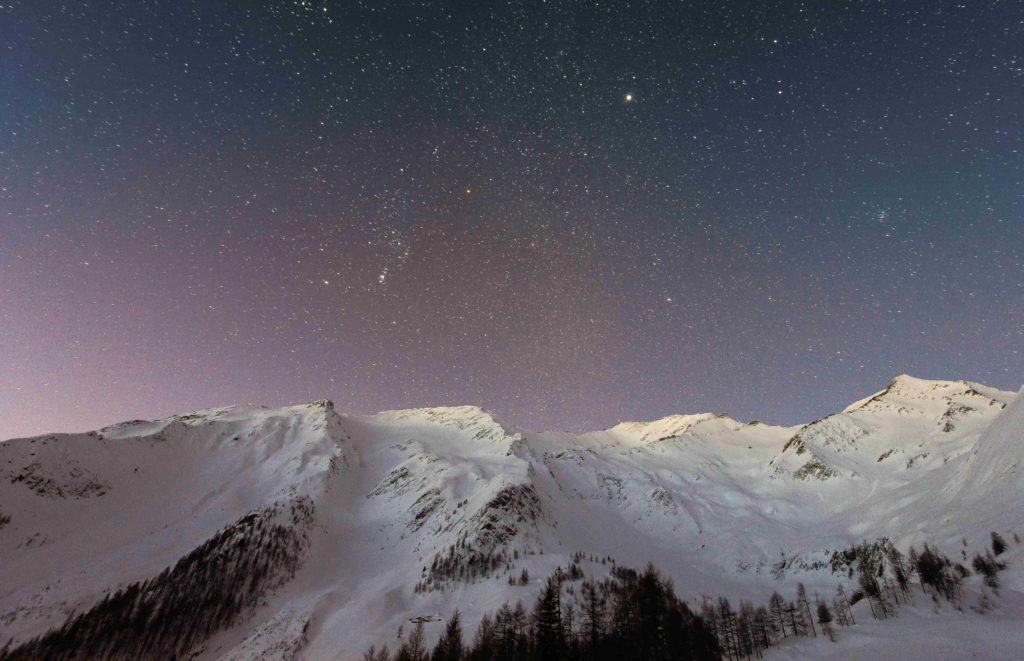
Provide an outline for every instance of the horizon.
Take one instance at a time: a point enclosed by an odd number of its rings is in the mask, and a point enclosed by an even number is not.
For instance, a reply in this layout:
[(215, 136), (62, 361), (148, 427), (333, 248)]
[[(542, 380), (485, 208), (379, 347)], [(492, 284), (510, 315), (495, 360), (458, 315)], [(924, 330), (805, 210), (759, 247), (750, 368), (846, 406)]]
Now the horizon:
[(904, 376), (923, 381), (951, 383), (962, 382), (980, 385), (1007, 393), (1016, 393), (1024, 391), (1024, 382), (1016, 387), (1003, 387), (966, 378), (948, 379), (925, 378), (901, 372), (888, 380), (883, 387), (846, 402), (838, 404), (831, 410), (801, 420), (786, 422), (774, 420), (769, 417), (752, 417), (740, 415), (728, 410), (718, 409), (679, 409), (644, 418), (632, 417), (621, 418), (599, 427), (585, 428), (538, 428), (525, 425), (515, 419), (509, 418), (502, 411), (480, 404), (468, 402), (401, 406), (361, 411), (347, 409), (339, 406), (334, 398), (328, 397), (282, 403), (246, 402), (224, 403), (183, 409), (168, 413), (151, 416), (125, 417), (100, 423), (88, 428), (68, 429), (50, 429), (34, 433), (5, 436), (0, 432), (0, 442), (22, 438), (29, 438), (53, 434), (80, 434), (127, 422), (140, 421), (152, 422), (188, 414), (225, 408), (242, 408), (271, 410), (308, 405), (323, 401), (329, 401), (339, 415), (358, 417), (370, 417), (387, 412), (468, 407), (478, 408), (502, 424), (506, 421), (518, 428), (531, 433), (567, 433), (576, 434), (603, 431), (622, 424), (646, 424), (676, 416), (691, 416), (702, 415), (725, 416), (742, 424), (760, 423), (771, 426), (788, 428), (805, 425), (833, 414), (838, 414), (853, 404), (881, 393), (897, 379)]

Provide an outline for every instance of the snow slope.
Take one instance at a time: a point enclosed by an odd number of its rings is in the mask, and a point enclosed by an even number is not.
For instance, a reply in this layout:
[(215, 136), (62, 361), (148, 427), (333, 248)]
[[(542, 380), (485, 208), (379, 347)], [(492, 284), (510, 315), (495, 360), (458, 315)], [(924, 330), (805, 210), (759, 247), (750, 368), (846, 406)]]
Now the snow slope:
[[(912, 586), (912, 604), (900, 607), (892, 620), (873, 620), (867, 600), (853, 605), (855, 626), (837, 628), (837, 641), (833, 642), (824, 637), (791, 639), (768, 652), (766, 659), (841, 659), (845, 661), (876, 661), (880, 659), (900, 659), (904, 661), (932, 661), (939, 659), (1019, 659), (1024, 640), (1024, 573), (1022, 569), (1024, 548), (1015, 543), (1009, 552), (999, 558), (1008, 565), (1000, 574), (1001, 586), (997, 591), (985, 587), (979, 576), (969, 577), (965, 583), (961, 607), (957, 608), (945, 600), (936, 600), (916, 586)], [(981, 609), (982, 599), (990, 606)]]
[[(272, 589), (242, 621), (215, 633), (200, 650), (200, 658), (355, 658), (372, 643), (393, 642), (398, 627), (415, 616), (440, 621), (457, 606), (470, 624), (508, 599), (532, 600), (538, 580), (577, 552), (637, 567), (651, 561), (673, 578), (681, 596), (720, 595), (764, 601), (773, 589), (787, 590), (798, 581), (830, 591), (839, 579), (826, 568), (832, 551), (885, 535), (901, 546), (926, 540), (959, 553), (964, 537), (974, 550), (987, 542), (989, 530), (1024, 531), (1024, 508), (1019, 506), (1024, 455), (1024, 402), (1014, 394), (967, 382), (927, 381), (900, 375), (883, 390), (824, 419), (791, 428), (739, 421), (717, 414), (678, 415), (581, 434), (523, 431), (471, 406), (390, 411), (371, 416), (341, 416), (327, 401), (275, 409), (227, 407), (154, 421), (124, 423), (86, 434), (56, 435), (0, 442), (0, 523), (0, 571), (0, 640), (18, 643), (60, 625), (72, 611), (85, 611), (114, 589), (155, 576), (222, 530), (276, 505), (311, 502), (313, 514), (303, 525), (301, 566), (292, 578)], [(525, 568), (534, 579), (525, 585), (509, 585)], [(600, 575), (608, 566), (588, 560), (583, 569)], [(431, 622), (426, 633), (436, 635), (442, 625)]]

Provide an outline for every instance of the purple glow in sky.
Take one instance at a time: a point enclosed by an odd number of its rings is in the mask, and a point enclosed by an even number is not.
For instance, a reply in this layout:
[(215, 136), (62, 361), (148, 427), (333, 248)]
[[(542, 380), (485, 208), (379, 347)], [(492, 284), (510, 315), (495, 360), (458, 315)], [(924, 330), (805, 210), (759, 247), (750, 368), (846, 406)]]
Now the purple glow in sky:
[(474, 402), (529, 428), (601, 428), (619, 420), (707, 410), (786, 423), (810, 420), (882, 387), (895, 374), (969, 379), (1016, 390), (1024, 373), (1024, 107), (1019, 46), (1022, 9), (1010, 2), (963, 9), (954, 3), (837, 3), (752, 12), (741, 3), (553, 7), (534, 3), (253, 3), (248, 7), (160, 0), (83, 6), (15, 1), (0, 12), (0, 437), (94, 428), (122, 419), (149, 418), (229, 403), (279, 404), (329, 398), (347, 412)]

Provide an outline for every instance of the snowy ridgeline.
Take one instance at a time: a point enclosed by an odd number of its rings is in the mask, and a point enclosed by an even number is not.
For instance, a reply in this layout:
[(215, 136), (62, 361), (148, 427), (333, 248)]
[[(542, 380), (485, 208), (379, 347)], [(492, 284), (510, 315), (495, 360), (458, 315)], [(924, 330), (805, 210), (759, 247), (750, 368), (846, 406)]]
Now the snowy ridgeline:
[[(970, 382), (927, 381), (901, 375), (881, 391), (823, 419), (791, 428), (740, 422), (721, 414), (680, 415), (581, 434), (531, 432), (502, 424), (477, 407), (419, 409), (360, 416), (339, 415), (328, 401), (275, 409), (226, 407), (154, 421), (125, 422), (89, 434), (56, 435), (0, 442), (0, 642), (14, 658), (292, 658), (359, 658), (371, 644), (397, 649), (420, 628), (426, 647), (438, 639), (458, 607), (468, 645), (484, 615), (526, 603), (525, 623), (537, 625), (532, 605), (561, 567), (564, 604), (574, 604), (584, 585), (619, 584), (609, 601), (630, 591), (628, 567), (656, 566), (680, 600), (673, 622), (703, 622), (685, 635), (710, 631), (726, 654), (738, 653), (703, 603), (725, 597), (753, 622), (777, 591), (785, 604), (799, 603), (797, 585), (804, 585), (808, 608), (798, 609), (812, 625), (818, 622), (816, 594), (838, 620), (833, 597), (841, 586), (850, 597), (855, 625), (835, 626), (837, 639), (767, 633), (766, 653), (790, 656), (912, 657), (913, 639), (932, 656), (944, 639), (954, 649), (996, 659), (1021, 646), (1016, 624), (1024, 618), (1021, 552), (1013, 534), (1024, 534), (1021, 463), (1024, 458), (1024, 399)], [(898, 558), (927, 542), (957, 585), (948, 595), (914, 571), (901, 587)], [(877, 598), (862, 581), (864, 563), (882, 576)], [(1009, 548), (989, 561), (992, 530), (1001, 533)], [(637, 640), (625, 638), (616, 643), (634, 650)]]

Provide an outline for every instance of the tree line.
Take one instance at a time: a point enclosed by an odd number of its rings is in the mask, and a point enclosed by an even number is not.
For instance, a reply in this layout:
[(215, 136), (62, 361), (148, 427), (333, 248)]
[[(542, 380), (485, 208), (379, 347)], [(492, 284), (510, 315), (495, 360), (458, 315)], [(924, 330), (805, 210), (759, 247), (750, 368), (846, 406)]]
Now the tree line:
[(463, 644), (461, 620), (457, 612), (449, 619), (445, 631), (431, 652), (424, 643), (423, 625), (419, 622), (394, 655), (385, 647), (368, 649), (363, 658), (368, 661), (488, 661), (645, 658), (654, 661), (673, 659), (720, 659), (713, 630), (676, 595), (672, 583), (651, 565), (640, 571), (614, 566), (611, 576), (601, 581), (575, 579), (559, 568), (546, 579), (539, 596), (528, 612), (522, 602), (504, 605), (494, 613), (483, 616), (471, 641)]
[(455, 583), (464, 583), (486, 579), (503, 570), (511, 571), (514, 561), (519, 560), (519, 550), (509, 554), (503, 549), (525, 528), (534, 525), (542, 511), (539, 498), (531, 485), (508, 485), (500, 490), (480, 511), (473, 515), (473, 523), (466, 527), (475, 531), (472, 540), (464, 531), (455, 543), (435, 555), (430, 565), (423, 567), (422, 577), (415, 587), (416, 592), (441, 591)]
[[(575, 554), (567, 572), (559, 568), (546, 579), (538, 597), (529, 609), (520, 601), (483, 616), (472, 640), (464, 643), (461, 616), (457, 610), (447, 621), (445, 630), (433, 649), (427, 646), (421, 621), (393, 654), (386, 646), (367, 649), (362, 661), (600, 661), (636, 657), (654, 661), (684, 659), (760, 659), (767, 650), (791, 638), (824, 636), (835, 642), (838, 628), (857, 624), (851, 605), (865, 598), (875, 619), (891, 617), (899, 607), (912, 601), (911, 582), (914, 577), (933, 599), (945, 599), (960, 607), (962, 582), (971, 571), (926, 542), (920, 552), (912, 546), (905, 556), (885, 537), (833, 553), (832, 571), (856, 580), (857, 588), (849, 597), (841, 583), (829, 597), (809, 596), (803, 584), (797, 586), (795, 598), (788, 601), (776, 590), (765, 605), (741, 600), (737, 609), (726, 597), (704, 598), (698, 613), (676, 595), (673, 584), (651, 564), (639, 571), (612, 564), (611, 576), (601, 581), (585, 577), (579, 566), (583, 553)], [(1007, 549), (1006, 541), (993, 531), (991, 550), (977, 554), (971, 562), (989, 587), (998, 588), (998, 572), (1007, 566), (997, 558)], [(525, 570), (519, 579), (510, 578), (510, 583), (524, 584), (528, 575)]]
[(95, 660), (181, 659), (213, 634), (237, 623), (251, 612), (266, 593), (290, 579), (297, 570), (308, 542), (306, 530), (313, 517), (313, 504), (309, 498), (299, 498), (285, 505), (275, 505), (248, 514), (219, 532), (154, 578), (130, 584), (104, 597), (100, 602), (84, 612), (71, 615), (61, 627), (13, 648), (10, 641), (0, 650), (0, 661), (24, 661), (42, 659), (57, 661), (86, 659)]

